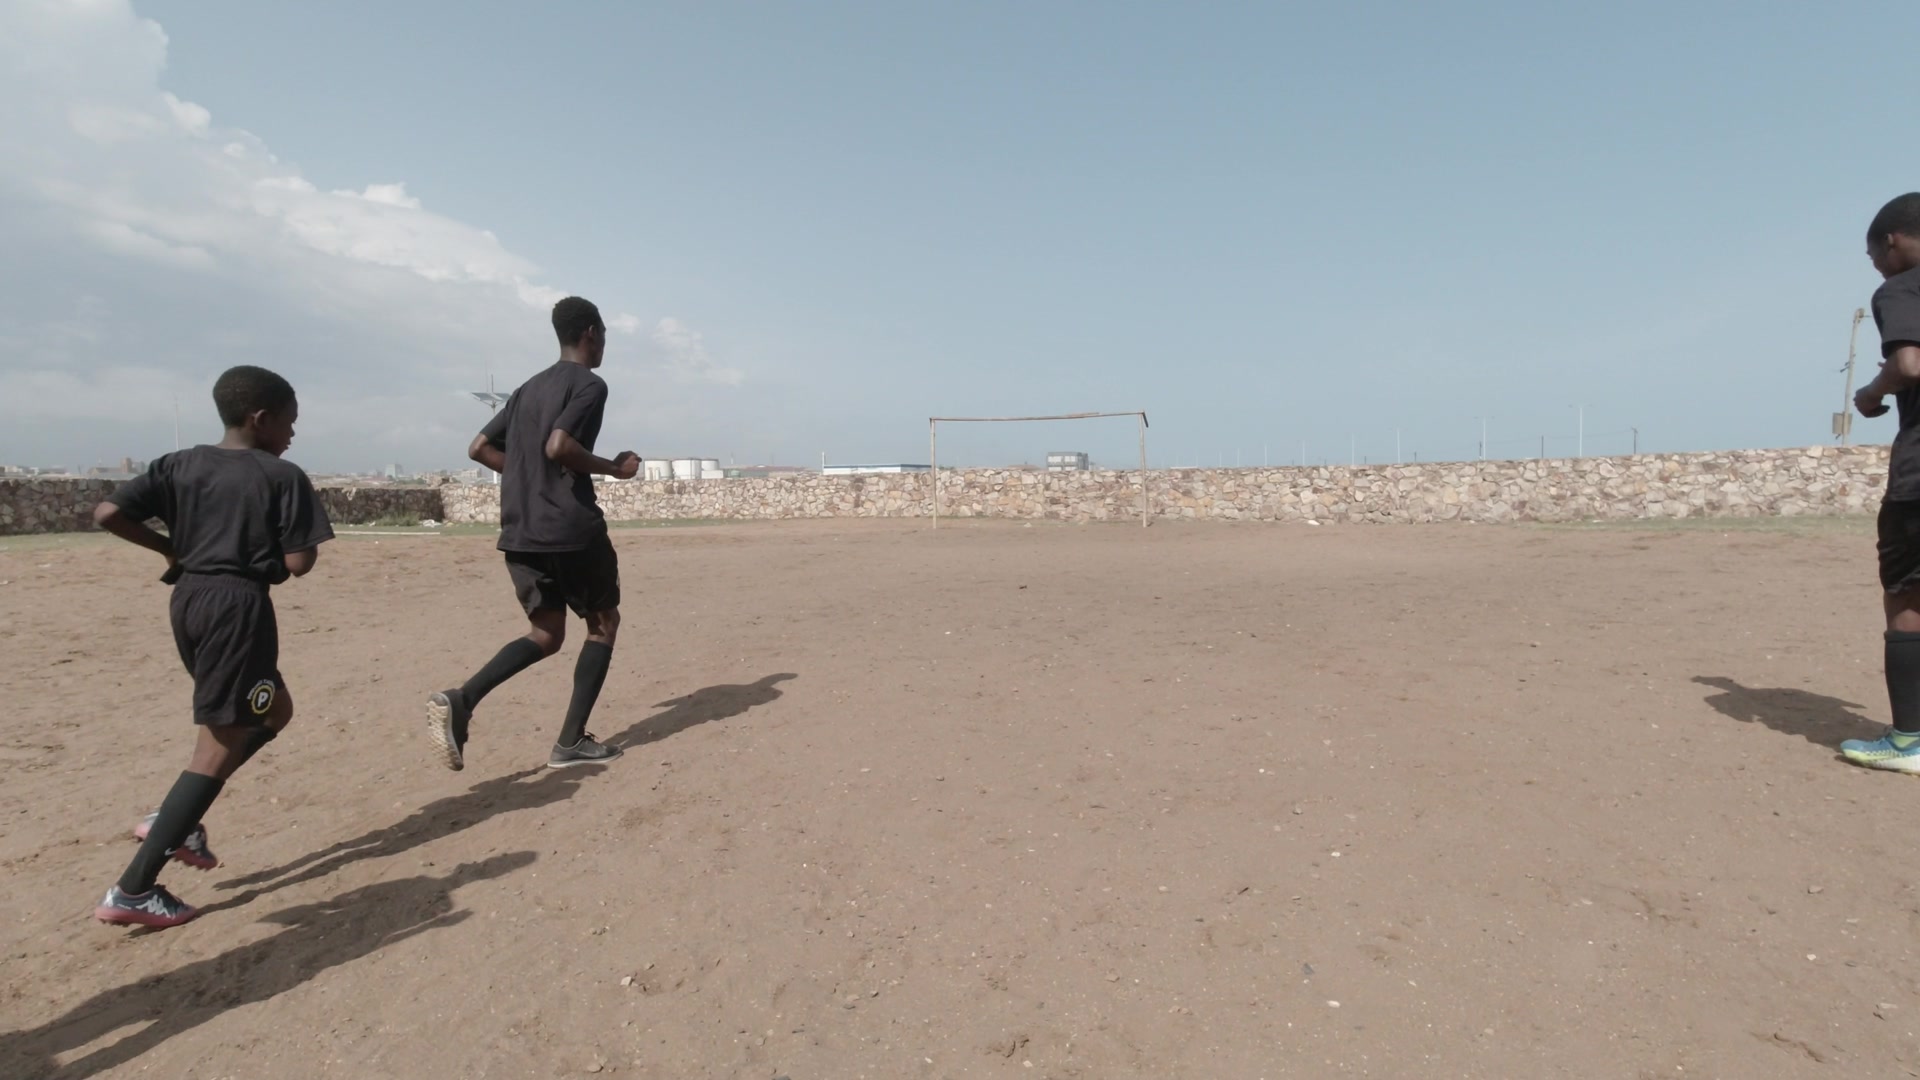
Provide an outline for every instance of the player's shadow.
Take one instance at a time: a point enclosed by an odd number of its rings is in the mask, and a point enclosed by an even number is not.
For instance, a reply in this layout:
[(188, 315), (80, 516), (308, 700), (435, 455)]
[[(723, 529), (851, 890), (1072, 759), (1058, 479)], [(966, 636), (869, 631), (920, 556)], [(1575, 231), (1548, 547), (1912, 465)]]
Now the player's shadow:
[(227, 890), (244, 888), (248, 891), (203, 908), (205, 914), (242, 906), (268, 893), (324, 877), (353, 862), (393, 856), (465, 829), (500, 814), (547, 806), (572, 796), (586, 776), (605, 771), (603, 766), (583, 766), (559, 770), (538, 767), (486, 780), (472, 786), (467, 792), (428, 803), (397, 823), (340, 842), (287, 863), (218, 883), (216, 889)]
[(1885, 731), (1885, 725), (1874, 723), (1858, 711), (1863, 706), (1836, 698), (1791, 688), (1749, 688), (1727, 678), (1699, 676), (1691, 681), (1718, 691), (1706, 698), (1706, 703), (1724, 715), (1743, 722), (1758, 723), (1781, 733), (1803, 738), (1812, 743), (1837, 751), (1844, 739), (1877, 738)]
[(749, 684), (724, 684), (707, 687), (657, 705), (668, 710), (638, 722), (608, 741), (627, 749), (631, 749), (664, 739), (704, 723), (731, 718), (772, 702), (783, 695), (777, 684), (798, 678), (795, 673), (780, 673), (767, 676)]
[[(228, 1010), (268, 1000), (302, 984), (326, 969), (355, 961), (390, 945), (464, 922), (472, 913), (456, 909), (449, 894), (462, 886), (507, 875), (536, 861), (535, 853), (522, 850), (459, 866), (443, 876), (424, 875), (372, 884), (323, 901), (275, 912), (261, 921), (283, 925), (286, 929), (255, 942), (99, 994), (40, 1027), (0, 1035), (0, 1076), (82, 1080), (125, 1065), (170, 1039), (190, 1032)], [(136, 1030), (60, 1068), (56, 1056), (73, 1053), (136, 1025)]]

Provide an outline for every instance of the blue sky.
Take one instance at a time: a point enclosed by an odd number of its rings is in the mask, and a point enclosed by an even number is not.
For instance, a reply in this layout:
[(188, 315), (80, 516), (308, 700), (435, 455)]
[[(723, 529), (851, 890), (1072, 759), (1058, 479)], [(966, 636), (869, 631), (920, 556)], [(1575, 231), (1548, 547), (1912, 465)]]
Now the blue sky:
[[(317, 468), (454, 465), (482, 416), (457, 393), (487, 376), (515, 382), (552, 358), (541, 307), (556, 291), (587, 294), (619, 321), (605, 372), (614, 389), (604, 448), (788, 462), (925, 459), (926, 416), (1146, 408), (1154, 465), (1246, 462), (1372, 459), (1473, 457), (1486, 416), (1496, 454), (1571, 453), (1583, 403), (1589, 453), (1676, 449), (1822, 444), (1840, 401), (1849, 317), (1878, 283), (1862, 252), (1864, 224), (1887, 197), (1920, 187), (1920, 155), (1885, 47), (1920, 30), (1912, 6), (1392, 4), (270, 4), (209, 0), (71, 4), (24, 0), (0, 17), (11, 136), (0, 136), (0, 238), (14, 250), (0, 284), (0, 460), (87, 463), (170, 448), (174, 393), (193, 422), (213, 375), (232, 362), (279, 364), (302, 389), (305, 418), (292, 456)], [(1072, 448), (1121, 464), (1134, 456), (1133, 429), (1114, 423), (943, 431), (943, 460), (1010, 463)], [(1892, 421), (1860, 422), (1862, 442), (1890, 438)]]

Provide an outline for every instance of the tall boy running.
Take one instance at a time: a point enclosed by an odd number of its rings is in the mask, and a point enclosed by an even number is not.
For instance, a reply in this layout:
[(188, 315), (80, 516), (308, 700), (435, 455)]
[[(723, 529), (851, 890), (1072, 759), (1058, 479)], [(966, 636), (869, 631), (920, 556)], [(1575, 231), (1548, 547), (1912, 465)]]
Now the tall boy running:
[(462, 770), (472, 712), (487, 694), (524, 669), (555, 653), (564, 642), (568, 607), (585, 620), (589, 636), (577, 659), (571, 703), (547, 764), (554, 768), (600, 763), (618, 756), (621, 748), (599, 742), (584, 729), (608, 672), (619, 624), (620, 585), (618, 563), (594, 489), (593, 474), (631, 479), (639, 470), (640, 457), (628, 450), (610, 461), (592, 454), (602, 423), (608, 387), (597, 374), (606, 345), (606, 329), (596, 306), (571, 296), (555, 304), (551, 317), (561, 350), (560, 360), (523, 384), (473, 441), (468, 456), (500, 474), (501, 535), (498, 545), (529, 623), (527, 634), (510, 642), (460, 687), (433, 694), (428, 702), (429, 736), (447, 768)]
[[(294, 710), (278, 668), (279, 642), (270, 588), (313, 569), (320, 544), (334, 537), (329, 520), (306, 474), (282, 456), (292, 442), (299, 407), (293, 388), (283, 377), (261, 368), (242, 365), (225, 372), (216, 382), (212, 396), (227, 431), (221, 443), (162, 455), (144, 474), (122, 485), (95, 509), (94, 520), (104, 530), (167, 557), (172, 629), (180, 658), (194, 679), (194, 722), (201, 727), (190, 761), (161, 804), (134, 832), (141, 842), (133, 860), (94, 913), (103, 922), (164, 928), (187, 922), (198, 913), (156, 882), (169, 857), (202, 870), (218, 865), (201, 821), (230, 776), (285, 728)], [(154, 518), (166, 523), (166, 536), (144, 524)]]
[(1896, 396), (1899, 429), (1894, 439), (1885, 496), (1878, 520), (1879, 573), (1884, 591), (1885, 632), (1885, 673), (1893, 724), (1879, 740), (1846, 740), (1840, 750), (1849, 761), (1865, 766), (1904, 772), (1920, 772), (1920, 192), (1895, 197), (1878, 212), (1867, 233), (1867, 254), (1885, 280), (1872, 298), (1872, 312), (1882, 340), (1883, 364), (1877, 376), (1856, 395), (1855, 405), (1866, 418), (1887, 414), (1886, 396)]

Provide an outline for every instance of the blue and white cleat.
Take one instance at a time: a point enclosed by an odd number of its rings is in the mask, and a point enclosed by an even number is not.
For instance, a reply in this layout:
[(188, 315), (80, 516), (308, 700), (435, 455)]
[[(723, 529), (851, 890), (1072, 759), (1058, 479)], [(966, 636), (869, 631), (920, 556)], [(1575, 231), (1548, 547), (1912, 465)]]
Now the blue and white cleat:
[(1840, 752), (1848, 761), (1865, 767), (1899, 772), (1920, 774), (1920, 734), (1905, 733), (1889, 728), (1881, 738), (1873, 740), (1847, 740), (1841, 744)]

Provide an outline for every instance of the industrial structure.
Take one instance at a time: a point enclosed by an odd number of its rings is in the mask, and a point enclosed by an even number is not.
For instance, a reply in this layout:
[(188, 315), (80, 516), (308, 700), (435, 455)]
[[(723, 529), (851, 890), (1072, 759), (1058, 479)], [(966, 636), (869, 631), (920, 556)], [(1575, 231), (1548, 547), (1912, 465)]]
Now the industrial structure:
[(651, 481), (682, 480), (717, 480), (726, 477), (718, 458), (672, 457), (672, 458), (644, 458), (640, 478)]

